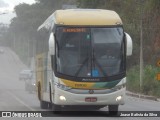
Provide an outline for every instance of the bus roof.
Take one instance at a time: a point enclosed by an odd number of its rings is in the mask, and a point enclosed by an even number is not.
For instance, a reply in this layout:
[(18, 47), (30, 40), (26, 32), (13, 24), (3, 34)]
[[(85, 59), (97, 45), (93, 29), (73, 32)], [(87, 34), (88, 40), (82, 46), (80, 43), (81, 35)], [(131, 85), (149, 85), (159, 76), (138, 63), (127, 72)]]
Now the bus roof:
[(53, 27), (54, 23), (58, 25), (86, 25), (90, 26), (103, 25), (101, 26), (108, 25), (121, 25), (123, 24), (121, 19), (118, 14), (114, 11), (109, 10), (95, 9), (67, 9), (65, 10), (57, 10), (45, 20), (45, 22), (37, 29), (38, 31), (43, 28), (49, 29)]
[(66, 10), (57, 10), (55, 13), (55, 18), (56, 24), (67, 25), (117, 25), (122, 24), (122, 21), (119, 16), (115, 11), (108, 10), (96, 9), (68, 9)]

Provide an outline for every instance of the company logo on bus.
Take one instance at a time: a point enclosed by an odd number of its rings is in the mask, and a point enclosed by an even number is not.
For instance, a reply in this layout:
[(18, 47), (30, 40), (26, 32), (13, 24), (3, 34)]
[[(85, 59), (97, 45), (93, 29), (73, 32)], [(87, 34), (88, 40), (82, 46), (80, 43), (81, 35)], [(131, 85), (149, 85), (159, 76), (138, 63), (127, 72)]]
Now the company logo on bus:
[(89, 90), (89, 94), (93, 94), (94, 92), (94, 90)]
[(96, 79), (85, 78), (81, 80), (84, 81), (100, 81), (100, 79), (94, 78)]

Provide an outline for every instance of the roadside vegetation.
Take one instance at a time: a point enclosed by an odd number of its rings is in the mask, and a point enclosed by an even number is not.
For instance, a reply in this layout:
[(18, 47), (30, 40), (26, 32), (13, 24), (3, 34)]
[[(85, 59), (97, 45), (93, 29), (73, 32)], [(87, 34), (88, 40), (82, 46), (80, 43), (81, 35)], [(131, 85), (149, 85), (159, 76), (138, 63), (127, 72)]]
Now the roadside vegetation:
[(141, 82), (140, 81), (140, 69), (138, 65), (136, 66), (135, 66), (129, 69), (127, 73), (127, 90), (137, 93), (143, 93), (144, 95), (148, 95), (160, 97), (160, 81), (157, 81), (156, 75), (160, 72), (160, 68), (159, 67), (155, 67), (151, 65), (147, 65), (144, 67), (143, 78)]
[[(147, 95), (152, 95), (160, 97), (160, 81), (157, 81), (156, 78), (157, 73), (160, 73), (160, 69), (156, 65), (157, 61), (160, 60), (160, 4), (160, 0), (36, 0), (38, 3), (31, 5), (25, 4), (21, 4), (15, 7), (15, 11), (17, 15), (15, 18), (13, 18), (8, 30), (1, 36), (1, 42), (4, 46), (8, 46), (11, 48), (19, 55), (21, 59), (26, 65), (30, 65), (30, 60), (35, 54), (36, 48), (35, 50), (36, 42), (37, 28), (42, 24), (45, 19), (57, 9), (61, 9), (64, 4), (75, 5), (80, 8), (89, 8), (106, 9), (115, 10), (121, 17), (124, 24), (124, 28), (126, 32), (130, 34), (133, 40), (133, 55), (127, 58), (127, 75), (128, 79), (127, 84), (127, 89), (134, 92), (141, 92)], [(142, 32), (143, 46), (143, 75), (141, 89), (140, 88), (140, 71), (139, 73), (140, 65), (140, 38)]]

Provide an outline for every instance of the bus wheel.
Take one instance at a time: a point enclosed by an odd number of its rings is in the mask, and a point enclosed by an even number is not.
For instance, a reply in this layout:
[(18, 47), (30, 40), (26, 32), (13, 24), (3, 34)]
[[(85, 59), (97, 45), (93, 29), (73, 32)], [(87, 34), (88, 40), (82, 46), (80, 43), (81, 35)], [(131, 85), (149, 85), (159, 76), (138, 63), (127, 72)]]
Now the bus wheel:
[(52, 95), (51, 91), (52, 93), (51, 88), (51, 84), (49, 82), (49, 92), (50, 98), (49, 109), (52, 109), (52, 103), (53, 105), (52, 100)]
[(39, 81), (38, 84), (38, 98), (41, 102), (41, 89)]
[(61, 106), (59, 105), (52, 104), (52, 109), (54, 114), (60, 114), (62, 110)]
[(109, 114), (110, 115), (118, 115), (118, 105), (110, 105), (108, 106)]
[(40, 101), (40, 105), (41, 109), (48, 109), (48, 102), (42, 101)]

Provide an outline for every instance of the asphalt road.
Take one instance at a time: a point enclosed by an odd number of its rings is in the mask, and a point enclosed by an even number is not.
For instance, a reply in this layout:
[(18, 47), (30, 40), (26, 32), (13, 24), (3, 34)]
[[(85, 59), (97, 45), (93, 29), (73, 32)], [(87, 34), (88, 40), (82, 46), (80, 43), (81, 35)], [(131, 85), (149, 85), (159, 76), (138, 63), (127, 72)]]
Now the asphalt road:
[[(63, 113), (58, 115), (54, 115), (50, 110), (43, 110), (40, 108), (38, 99), (35, 93), (30, 93), (24, 90), (24, 83), (23, 81), (19, 81), (19, 72), (24, 69), (26, 69), (26, 67), (20, 60), (16, 54), (8, 48), (2, 47), (0, 47), (0, 49), (4, 49), (4, 54), (0, 53), (0, 111), (49, 111), (48, 113), (49, 115), (53, 115), (56, 117), (38, 118), (27, 118), (30, 119), (36, 119), (49, 120), (53, 119), (60, 120), (76, 120), (85, 120), (83, 119), (90, 120), (97, 120), (102, 119), (100, 120), (113, 119), (121, 119), (119, 120), (128, 119), (136, 119), (134, 120), (141, 119), (139, 120), (148, 119), (160, 119), (157, 117), (107, 117), (108, 113), (108, 108), (106, 107), (98, 111), (94, 111), (85, 113), (86, 112), (75, 113), (73, 114), (72, 112), (68, 113)], [(118, 107), (120, 111), (160, 111), (160, 102), (148, 100), (141, 99), (132, 97), (126, 96), (126, 104), (122, 106)], [(0, 120), (3, 119), (1, 120), (10, 119), (8, 118), (0, 118)], [(17, 120), (17, 118), (9, 118), (15, 120), (13, 119)]]

